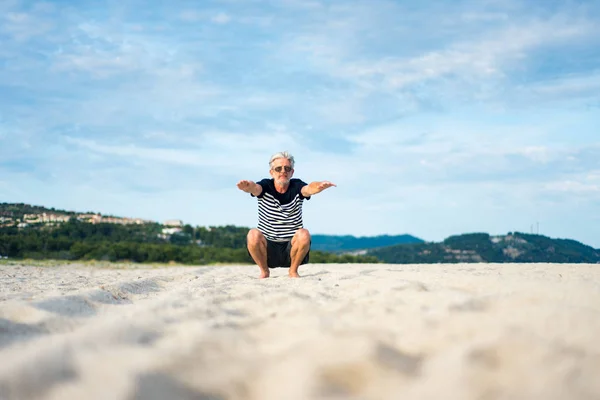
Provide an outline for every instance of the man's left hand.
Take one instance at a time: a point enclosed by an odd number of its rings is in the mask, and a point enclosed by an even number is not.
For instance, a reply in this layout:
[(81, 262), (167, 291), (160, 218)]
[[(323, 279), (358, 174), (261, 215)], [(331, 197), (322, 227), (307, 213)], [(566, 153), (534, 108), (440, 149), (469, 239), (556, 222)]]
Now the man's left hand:
[(327, 181), (322, 181), (318, 182), (313, 182), (306, 186), (308, 186), (309, 195), (313, 195), (319, 193), (324, 190), (331, 187), (336, 186), (334, 183)]

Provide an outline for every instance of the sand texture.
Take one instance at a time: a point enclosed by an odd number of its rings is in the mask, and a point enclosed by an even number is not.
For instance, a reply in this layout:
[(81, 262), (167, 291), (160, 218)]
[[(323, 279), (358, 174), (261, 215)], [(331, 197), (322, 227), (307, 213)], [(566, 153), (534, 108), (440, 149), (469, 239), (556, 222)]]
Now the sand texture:
[(532, 264), (381, 265), (312, 265), (301, 267), (302, 279), (288, 279), (286, 269), (273, 270), (269, 279), (259, 280), (257, 266), (131, 268), (112, 269), (81, 265), (36, 266), (12, 264), (0, 266), (0, 399), (245, 399), (268, 400), (326, 399), (600, 399), (600, 265)]

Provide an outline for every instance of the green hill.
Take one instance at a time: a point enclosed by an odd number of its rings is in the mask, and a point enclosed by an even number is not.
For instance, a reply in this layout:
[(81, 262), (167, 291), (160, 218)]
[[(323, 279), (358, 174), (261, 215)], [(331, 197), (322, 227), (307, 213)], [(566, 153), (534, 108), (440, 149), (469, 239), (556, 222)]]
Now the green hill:
[[(130, 260), (140, 262), (166, 262), (171, 260), (189, 263), (238, 262), (251, 262), (245, 248), (247, 227), (227, 226), (194, 227), (186, 224), (172, 231), (165, 226), (156, 222), (119, 217), (95, 220), (91, 224), (84, 214), (97, 214), (93, 212), (79, 213), (19, 203), (0, 203), (0, 255), (12, 258), (48, 258), (72, 260), (83, 259)], [(555, 239), (544, 236), (515, 232), (494, 237), (486, 233), (474, 233), (452, 236), (439, 243), (429, 243), (410, 235), (384, 235), (368, 237), (325, 235), (313, 234), (311, 262), (370, 262), (403, 263), (515, 262), (594, 263), (600, 263), (600, 251), (571, 239)], [(34, 215), (44, 213), (67, 218), (38, 219)]]
[[(253, 263), (246, 249), (246, 238), (249, 228), (233, 226), (192, 226), (188, 224), (173, 228), (151, 221), (117, 217), (104, 218), (93, 212), (79, 213), (23, 204), (9, 203), (0, 203), (0, 258), (29, 259), (88, 260), (147, 262), (176, 262), (190, 264), (231, 263)], [(337, 254), (313, 250), (310, 257), (312, 263), (375, 263), (379, 261), (374, 257), (359, 255)], [(99, 218), (90, 219), (92, 214)], [(44, 218), (38, 217), (43, 214), (47, 214)]]
[(42, 206), (38, 206), (21, 203), (0, 203), (0, 217), (12, 218), (17, 219), (23, 219), (23, 215), (30, 214), (55, 213), (60, 214), (71, 216), (75, 215), (75, 212), (70, 211), (58, 210), (54, 208), (47, 208)]
[(482, 262), (538, 262), (561, 263), (600, 263), (600, 250), (591, 247), (571, 239), (555, 239), (540, 235), (529, 234), (514, 232), (506, 235), (492, 236), (486, 233), (475, 233), (452, 236), (439, 243), (427, 243), (400, 245), (391, 246), (384, 248), (369, 250), (366, 254), (376, 257), (385, 263), (449, 263)]

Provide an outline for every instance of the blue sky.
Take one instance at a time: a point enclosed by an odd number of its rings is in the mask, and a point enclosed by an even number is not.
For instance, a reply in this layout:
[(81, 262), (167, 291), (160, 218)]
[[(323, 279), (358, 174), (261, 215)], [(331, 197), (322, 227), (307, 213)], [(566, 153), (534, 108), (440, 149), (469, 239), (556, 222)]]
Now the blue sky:
[(599, 1), (390, 1), (248, 0), (194, 1), (36, 1), (4, 0), (0, 3), (0, 200), (161, 221), (176, 218), (194, 225), (257, 225), (257, 201), (236, 189), (237, 180), (267, 177), (270, 154), (287, 149), (296, 157), (296, 176), (306, 181), (330, 180), (339, 185), (304, 203), (305, 226), (313, 233), (367, 235), (408, 233), (433, 242), (454, 234), (473, 232), (500, 234), (537, 231), (550, 237), (572, 238), (600, 249), (600, 23)]

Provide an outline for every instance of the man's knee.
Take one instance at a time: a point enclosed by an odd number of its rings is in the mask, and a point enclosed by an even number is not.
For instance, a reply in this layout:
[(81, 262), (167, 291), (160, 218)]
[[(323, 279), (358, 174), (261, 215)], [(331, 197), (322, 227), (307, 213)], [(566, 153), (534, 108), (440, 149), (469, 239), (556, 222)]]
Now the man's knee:
[(249, 231), (247, 235), (247, 242), (248, 246), (255, 246), (261, 243), (266, 243), (266, 240), (263, 234), (259, 230), (254, 228)]
[(294, 236), (294, 240), (292, 240), (298, 244), (305, 245), (309, 245), (311, 241), (311, 236), (308, 230), (303, 228), (299, 230), (298, 230)]

